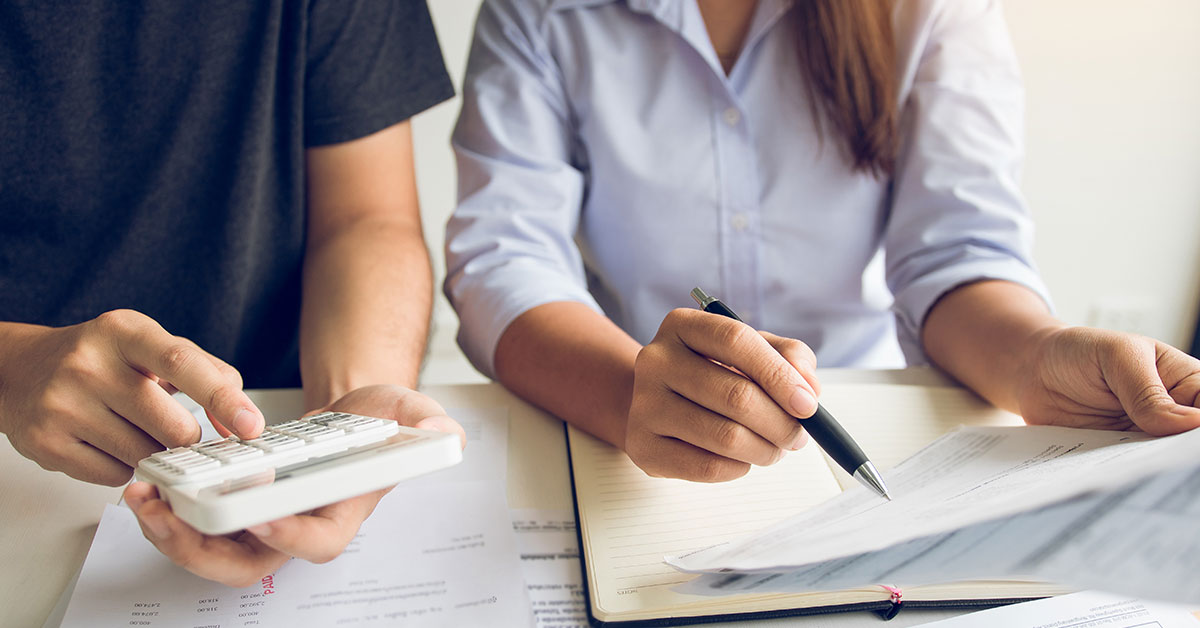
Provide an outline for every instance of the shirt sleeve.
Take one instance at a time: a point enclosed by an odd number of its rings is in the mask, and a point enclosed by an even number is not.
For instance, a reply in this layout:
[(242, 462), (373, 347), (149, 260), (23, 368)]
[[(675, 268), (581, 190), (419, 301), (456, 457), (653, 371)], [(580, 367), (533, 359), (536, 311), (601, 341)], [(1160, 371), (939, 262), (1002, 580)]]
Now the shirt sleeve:
[(915, 47), (910, 65), (915, 71), (912, 87), (901, 107), (901, 146), (893, 184), (891, 213), (885, 237), (887, 281), (894, 296), (900, 343), (910, 364), (928, 363), (919, 335), (926, 316), (940, 297), (958, 286), (982, 279), (1006, 280), (1028, 287), (1050, 304), (1049, 295), (1032, 262), (1033, 222), (1019, 189), (1018, 179), (1023, 146), (1023, 89), (1016, 60), (997, 1), (949, 0), (938, 3), (925, 26), (924, 45)]
[(314, 0), (309, 8), (304, 97), (305, 146), (321, 146), (360, 138), (402, 121), (453, 96), (453, 85), (446, 71), (428, 8), (424, 0)]
[(494, 352), (501, 335), (516, 317), (541, 304), (560, 301), (580, 302), (601, 311), (588, 290), (581, 255), (574, 241), (585, 187), (583, 173), (572, 161), (574, 125), (562, 78), (538, 26), (537, 16), (529, 14), (538, 3), (485, 0), (479, 16), (464, 81), (462, 110), (452, 140), (457, 159), (459, 204), (447, 224), (445, 293), (460, 317), (459, 344), (476, 368), (492, 377)]

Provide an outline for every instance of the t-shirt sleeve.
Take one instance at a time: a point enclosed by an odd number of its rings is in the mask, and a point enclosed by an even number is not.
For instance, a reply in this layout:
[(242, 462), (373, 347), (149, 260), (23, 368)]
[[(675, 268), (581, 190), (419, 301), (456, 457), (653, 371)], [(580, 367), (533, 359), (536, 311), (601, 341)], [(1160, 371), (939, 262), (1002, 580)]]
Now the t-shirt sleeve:
[(453, 86), (446, 70), (426, 2), (422, 0), (313, 0), (309, 7), (304, 98), (305, 146), (321, 146), (360, 138), (402, 121), (453, 96)]

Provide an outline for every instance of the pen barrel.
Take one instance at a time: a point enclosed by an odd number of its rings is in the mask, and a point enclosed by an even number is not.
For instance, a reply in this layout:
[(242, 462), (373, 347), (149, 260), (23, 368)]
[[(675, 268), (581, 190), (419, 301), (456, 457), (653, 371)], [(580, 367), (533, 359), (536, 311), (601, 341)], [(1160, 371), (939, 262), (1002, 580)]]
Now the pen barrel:
[(805, 419), (799, 419), (801, 425), (821, 448), (827, 454), (842, 468), (848, 473), (853, 476), (860, 466), (868, 460), (864, 453), (842, 427), (820, 404), (812, 417)]
[(723, 303), (718, 300), (714, 300), (703, 308), (705, 312), (721, 315), (736, 320), (740, 322), (744, 322), (739, 316)]

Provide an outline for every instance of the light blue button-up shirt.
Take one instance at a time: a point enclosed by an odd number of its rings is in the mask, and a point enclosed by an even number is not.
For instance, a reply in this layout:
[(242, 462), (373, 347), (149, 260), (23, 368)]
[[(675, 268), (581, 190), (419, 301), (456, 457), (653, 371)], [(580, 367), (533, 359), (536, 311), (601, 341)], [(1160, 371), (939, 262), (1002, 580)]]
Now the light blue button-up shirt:
[(833, 128), (817, 129), (800, 67), (789, 0), (760, 0), (741, 54), (728, 76), (718, 61), (695, 0), (484, 0), (463, 88), (463, 109), (453, 137), (459, 168), (459, 205), (447, 226), (447, 294), (461, 318), (459, 342), (476, 367), (491, 375), (494, 349), (505, 328), (520, 314), (545, 302), (578, 301), (602, 311), (639, 342), (648, 343), (671, 308), (694, 307), (688, 292), (697, 285), (729, 304), (748, 324), (809, 343), (822, 366), (889, 367), (924, 361), (918, 330), (936, 299), (958, 285), (985, 278), (1007, 279), (1047, 295), (1031, 263), (1032, 225), (1018, 188), (1023, 90), (999, 6), (988, 0), (899, 0), (895, 12), (902, 142), (895, 177), (883, 180), (851, 169)]

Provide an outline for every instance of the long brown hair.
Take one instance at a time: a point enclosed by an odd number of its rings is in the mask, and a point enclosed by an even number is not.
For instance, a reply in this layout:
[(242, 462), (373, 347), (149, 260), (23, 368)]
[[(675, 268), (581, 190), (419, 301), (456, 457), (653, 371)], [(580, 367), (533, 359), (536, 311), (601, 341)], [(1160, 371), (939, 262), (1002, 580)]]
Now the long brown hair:
[(799, 35), (799, 53), (810, 97), (821, 106), (814, 108), (814, 117), (823, 113), (838, 135), (855, 169), (881, 176), (893, 174), (898, 147), (896, 54), (892, 20), (892, 0), (797, 0), (793, 12)]

